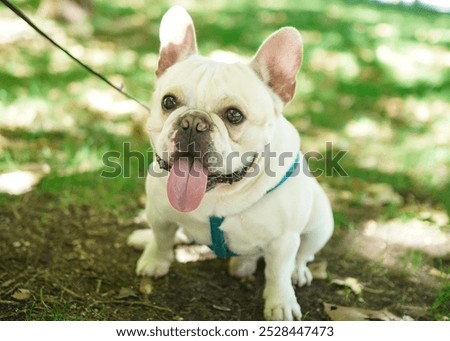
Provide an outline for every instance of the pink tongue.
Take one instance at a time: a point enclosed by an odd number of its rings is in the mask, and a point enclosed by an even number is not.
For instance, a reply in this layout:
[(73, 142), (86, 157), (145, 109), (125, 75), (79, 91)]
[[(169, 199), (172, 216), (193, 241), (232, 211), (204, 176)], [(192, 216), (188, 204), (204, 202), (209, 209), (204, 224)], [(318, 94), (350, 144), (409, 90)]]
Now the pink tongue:
[(184, 212), (190, 212), (194, 210), (199, 206), (202, 199), (205, 194), (207, 185), (208, 170), (204, 168), (199, 161), (184, 157), (182, 157), (175, 161), (170, 171), (167, 187), (167, 192), (169, 200), (172, 206), (179, 211)]

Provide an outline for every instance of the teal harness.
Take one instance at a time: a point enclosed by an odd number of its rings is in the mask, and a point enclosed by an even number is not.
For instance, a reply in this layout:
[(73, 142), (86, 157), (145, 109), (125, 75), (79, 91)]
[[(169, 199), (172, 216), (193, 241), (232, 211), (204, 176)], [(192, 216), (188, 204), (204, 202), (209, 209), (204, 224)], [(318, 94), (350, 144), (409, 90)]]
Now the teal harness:
[[(224, 233), (220, 227), (224, 221), (225, 217), (213, 215), (209, 217), (210, 226), (210, 230), (212, 245), (209, 246), (211, 250), (215, 253), (218, 258), (226, 259), (233, 256), (237, 256), (238, 255), (229, 250), (226, 244)], [(294, 162), (286, 173), (283, 177), (275, 186), (268, 190), (265, 194), (266, 195), (273, 191), (279, 187), (290, 177), (291, 177), (298, 167), (300, 160), (300, 154), (298, 154)]]

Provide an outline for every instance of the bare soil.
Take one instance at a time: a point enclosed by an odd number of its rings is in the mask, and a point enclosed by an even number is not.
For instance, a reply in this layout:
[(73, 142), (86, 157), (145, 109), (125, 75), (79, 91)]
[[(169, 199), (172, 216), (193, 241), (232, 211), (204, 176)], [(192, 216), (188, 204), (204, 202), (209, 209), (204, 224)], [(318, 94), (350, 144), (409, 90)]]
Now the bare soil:
[[(18, 198), (12, 197), (9, 203), (0, 207), (0, 320), (263, 320), (263, 303), (262, 294), (264, 286), (263, 265), (262, 261), (254, 278), (244, 281), (231, 278), (227, 273), (227, 261), (215, 259), (173, 265), (169, 274), (163, 278), (155, 280), (138, 278), (133, 271), (140, 252), (125, 245), (127, 237), (134, 229), (146, 227), (131, 220), (122, 222), (113, 212), (87, 206), (61, 205), (57, 195), (43, 194), (35, 191)], [(352, 251), (351, 244), (356, 240), (351, 233), (338, 232), (318, 256), (317, 260), (328, 260), (328, 280), (314, 280), (310, 287), (297, 289), (297, 294), (305, 320), (328, 320), (323, 303), (328, 303), (372, 309), (387, 309), (399, 317), (408, 316), (416, 320), (433, 320), (430, 308), (442, 283), (424, 270), (427, 263), (432, 264), (433, 260), (427, 260), (423, 267), (411, 272), (401, 265), (391, 268), (381, 266), (379, 262), (366, 260)], [(365, 286), (361, 295), (356, 295), (350, 290), (331, 284), (331, 279), (353, 277)], [(137, 212), (143, 208), (137, 200), (125, 202), (125, 209)]]

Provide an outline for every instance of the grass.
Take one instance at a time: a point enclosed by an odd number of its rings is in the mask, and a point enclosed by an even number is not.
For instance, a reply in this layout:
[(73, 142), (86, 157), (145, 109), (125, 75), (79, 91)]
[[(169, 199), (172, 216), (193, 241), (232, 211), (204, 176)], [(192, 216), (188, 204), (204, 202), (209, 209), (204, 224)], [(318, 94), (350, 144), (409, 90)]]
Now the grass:
[(441, 290), (437, 293), (434, 301), (431, 308), (432, 313), (435, 320), (446, 320), (446, 321), (450, 320), (450, 285), (448, 282), (448, 276), (450, 276), (450, 268), (448, 265), (444, 265), (445, 263), (444, 259), (438, 258), (436, 261), (438, 270), (442, 273), (447, 275), (447, 279)]
[(33, 306), (26, 311), (26, 315), (25, 320), (32, 321), (32, 320), (49, 321), (69, 321), (67, 320), (76, 321), (80, 321), (84, 319), (78, 318), (74, 315), (72, 311), (75, 307), (71, 306), (67, 303), (55, 303), (50, 305), (46, 305), (45, 311), (34, 311), (37, 309)]
[(446, 319), (448, 321), (450, 318), (450, 304), (449, 306), (450, 298), (450, 284), (447, 283), (443, 288), (441, 291), (439, 291), (433, 304), (431, 309), (434, 317), (437, 320), (442, 320)]
[(424, 264), (425, 256), (422, 252), (414, 251), (410, 251), (406, 256), (406, 260), (410, 265), (412, 273), (413, 272), (414, 272), (418, 269)]
[[(41, 308), (36, 305), (33, 305), (26, 310), (25, 315), (25, 321), (75, 321), (98, 320), (104, 320), (104, 315), (101, 308), (85, 307), (81, 306), (75, 302), (71, 302), (70, 300), (62, 300), (49, 304), (45, 304), (44, 309)], [(87, 318), (86, 314), (90, 315)]]

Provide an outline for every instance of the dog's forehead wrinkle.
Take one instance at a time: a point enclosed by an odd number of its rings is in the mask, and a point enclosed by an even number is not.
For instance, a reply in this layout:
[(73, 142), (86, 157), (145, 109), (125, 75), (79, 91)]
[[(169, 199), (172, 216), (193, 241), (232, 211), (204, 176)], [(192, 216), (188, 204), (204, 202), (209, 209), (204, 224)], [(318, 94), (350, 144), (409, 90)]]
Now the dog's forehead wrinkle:
[[(274, 114), (273, 110), (268, 109), (273, 107), (272, 97), (272, 93), (268, 87), (260, 79), (258, 75), (252, 68), (245, 64), (241, 63), (236, 63), (230, 64), (214, 61), (206, 57), (194, 55), (183, 61), (176, 64), (167, 71), (160, 80), (162, 89), (166, 89), (166, 91), (162, 91), (161, 96), (166, 92), (176, 88), (181, 89), (182, 94), (180, 96), (187, 99), (185, 104), (190, 108), (202, 110), (216, 113), (228, 106), (235, 106), (244, 111), (250, 116), (252, 111), (258, 111), (270, 116)], [(255, 115), (255, 119), (262, 122), (266, 120), (266, 117), (262, 115)], [(277, 114), (282, 110), (276, 110)], [(191, 84), (195, 84), (194, 88)]]
[[(178, 85), (183, 88), (192, 88), (192, 84), (196, 84), (196, 94), (211, 93), (211, 91), (220, 92), (228, 88), (228, 92), (244, 91), (250, 84), (254, 87), (260, 86), (258, 77), (252, 69), (245, 65), (240, 63), (228, 64), (222, 62), (218, 62), (202, 56), (194, 55), (181, 62), (174, 65), (168, 71), (161, 79), (162, 84), (167, 83), (167, 86), (174, 86), (174, 78), (176, 77)], [(246, 78), (246, 85), (244, 88), (242, 80)]]

